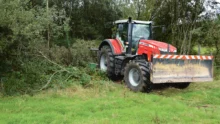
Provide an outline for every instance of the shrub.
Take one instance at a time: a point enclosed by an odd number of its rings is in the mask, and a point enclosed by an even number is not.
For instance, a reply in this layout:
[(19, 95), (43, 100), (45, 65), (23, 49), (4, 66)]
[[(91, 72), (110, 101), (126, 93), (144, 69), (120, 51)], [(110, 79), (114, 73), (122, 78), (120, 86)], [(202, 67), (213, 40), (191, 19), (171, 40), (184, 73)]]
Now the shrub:
[(39, 88), (46, 83), (45, 82), (47, 79), (49, 75), (47, 74), (51, 69), (45, 67), (48, 67), (48, 64), (43, 61), (39, 61), (35, 60), (36, 61), (27, 61), (23, 63), (21, 69), (16, 71), (11, 71), (13, 72), (8, 73), (3, 77), (2, 78), (2, 88), (4, 93), (8, 95), (21, 94), (28, 94), (33, 93), (33, 90), (41, 89)]
[[(64, 46), (59, 46), (55, 45), (49, 50), (51, 51), (44, 50), (44, 54), (45, 53), (50, 56), (47, 57), (51, 58), (54, 61), (60, 64), (70, 66), (77, 66), (86, 67), (86, 65), (90, 62), (96, 62), (97, 58), (96, 57), (96, 53), (91, 51), (90, 52), (90, 48), (95, 47), (97, 47), (96, 42), (98, 41), (89, 41), (81, 40), (77, 39), (72, 45), (72, 46), (68, 48)], [(49, 51), (49, 55), (48, 53)]]
[(0, 88), (4, 93), (8, 95), (21, 94), (31, 94), (51, 87), (54, 88), (64, 88), (75, 83), (78, 85), (86, 86), (91, 83), (91, 80), (108, 80), (105, 75), (105, 74), (99, 71), (95, 70), (90, 70), (88, 66), (88, 62), (96, 62), (96, 56), (95, 52), (91, 52), (89, 48), (94, 47), (97, 41), (76, 40), (70, 48), (62, 46), (53, 45), (50, 49), (43, 44), (35, 44), (35, 49), (37, 50), (26, 52), (25, 55), (19, 56), (16, 62), (12, 61), (17, 65), (13, 67), (1, 77), (1, 84)]
[(73, 57), (73, 61), (72, 65), (77, 66), (81, 66), (85, 67), (88, 62), (92, 62), (96, 61), (96, 54), (94, 52), (90, 51), (90, 48), (94, 47), (98, 47), (95, 45), (96, 41), (89, 41), (81, 40), (77, 40), (73, 45), (71, 48), (71, 53)]

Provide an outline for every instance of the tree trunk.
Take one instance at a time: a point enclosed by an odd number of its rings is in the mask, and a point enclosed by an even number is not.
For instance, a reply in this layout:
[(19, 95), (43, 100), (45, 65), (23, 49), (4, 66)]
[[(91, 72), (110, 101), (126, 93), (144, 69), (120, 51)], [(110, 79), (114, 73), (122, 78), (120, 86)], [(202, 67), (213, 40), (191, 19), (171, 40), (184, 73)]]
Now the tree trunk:
[[(47, 40), (48, 49), (50, 49), (50, 28), (49, 23), (48, 21), (47, 28), (48, 28), (47, 31), (47, 35), (48, 39)], [(46, 7), (47, 11), (46, 9), (47, 13), (47, 19), (49, 15), (49, 0), (47, 0), (46, 3)]]

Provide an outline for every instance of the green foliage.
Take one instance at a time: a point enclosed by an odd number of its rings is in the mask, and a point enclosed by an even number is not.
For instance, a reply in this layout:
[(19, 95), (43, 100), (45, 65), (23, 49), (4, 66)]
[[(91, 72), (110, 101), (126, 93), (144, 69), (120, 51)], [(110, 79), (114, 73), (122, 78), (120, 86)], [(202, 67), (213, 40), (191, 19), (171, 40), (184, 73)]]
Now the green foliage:
[(202, 26), (194, 30), (193, 29), (193, 34), (195, 38), (194, 40), (198, 43), (206, 47), (207, 47), (208, 51), (214, 55), (215, 59), (216, 66), (220, 64), (220, 45), (219, 41), (220, 37), (220, 17), (217, 18), (217, 19), (210, 21), (204, 21), (202, 24)]
[(8, 95), (21, 94), (28, 94), (33, 93), (33, 90), (40, 89), (41, 86), (45, 84), (44, 83), (47, 79), (48, 77), (47, 72), (51, 70), (51, 68), (44, 68), (48, 66), (48, 64), (43, 61), (39, 61), (37, 60), (31, 61), (29, 60), (21, 64), (21, 70), (10, 72), (12, 73), (8, 73), (2, 77), (1, 83), (2, 85), (3, 92)]
[[(0, 30), (3, 33), (0, 42), (1, 46), (0, 47), (0, 51), (3, 52), (3, 50), (14, 44), (18, 44), (20, 49), (27, 47), (28, 44), (33, 43), (37, 43), (42, 44), (40, 43), (47, 41), (45, 40), (49, 38), (45, 35), (48, 30), (49, 30), (50, 34), (49, 36), (51, 41), (52, 40), (63, 35), (62, 31), (65, 25), (63, 25), (66, 20), (65, 14), (64, 14), (56, 9), (56, 7), (51, 7), (48, 11), (44, 8), (37, 6), (34, 8), (29, 8), (28, 4), (28, 0), (23, 1), (23, 2), (15, 0), (10, 1), (6, 1), (2, 0), (0, 2), (1, 7), (0, 8), (0, 16), (2, 17), (0, 22), (0, 26), (2, 30)], [(48, 27), (49, 25), (49, 29), (48, 29), (44, 27)]]
[[(51, 87), (54, 88), (63, 88), (76, 84), (80, 85), (85, 86), (89, 85), (92, 80), (108, 80), (105, 73), (96, 70), (89, 70), (88, 63), (93, 61), (96, 62), (96, 53), (91, 52), (89, 48), (95, 46), (93, 47), (98, 47), (95, 45), (97, 41), (76, 40), (72, 45), (69, 49), (63, 46), (59, 46), (53, 45), (49, 50), (43, 45), (36, 45), (38, 51), (34, 51), (32, 55), (24, 56), (20, 57), (19, 61), (15, 62), (20, 69), (15, 70), (13, 69), (2, 75), (1, 82), (0, 81), (2, 91), (7, 95), (24, 94), (32, 94), (37, 92)], [(72, 66), (77, 66), (77, 68)]]
[(77, 40), (72, 46), (71, 51), (73, 59), (73, 65), (78, 66), (76, 65), (83, 66), (84, 66), (88, 64), (88, 62), (96, 62), (96, 53), (91, 51), (90, 48), (97, 48), (97, 45), (95, 45), (95, 41), (91, 41)]
[(91, 80), (94, 81), (108, 81), (109, 79), (106, 74), (107, 73), (105, 73), (98, 69), (90, 69), (89, 67), (85, 67), (87, 68), (84, 68), (84, 72), (91, 76)]
[(220, 80), (220, 66), (215, 66), (214, 69), (214, 74), (215, 80)]
[(116, 6), (116, 1), (114, 0), (54, 0), (49, 2), (50, 5), (55, 5), (59, 8), (62, 9), (64, 8), (68, 17), (70, 17), (70, 24), (69, 22), (71, 29), (71, 36), (75, 38), (88, 39), (92, 40), (97, 39), (110, 38), (111, 36), (111, 32), (110, 28), (106, 28), (105, 25), (108, 22), (112, 22), (120, 18), (121, 14), (121, 11), (119, 10), (119, 6)]
[(21, 94), (30, 93), (39, 88), (45, 83), (47, 79), (55, 69), (50, 69), (54, 66), (49, 66), (46, 64), (44, 64), (44, 59), (40, 59), (37, 55), (39, 51), (41, 51), (42, 46), (51, 41), (60, 37), (64, 36), (65, 30), (69, 29), (68, 28), (68, 20), (65, 15), (65, 11), (58, 11), (56, 7), (54, 6), (48, 9), (41, 6), (30, 7), (28, 0), (20, 1), (14, 0), (8, 1), (4, 0), (0, 0), (0, 14), (1, 18), (0, 23), (0, 55), (1, 59), (0, 64), (0, 70), (1, 88), (4, 93), (9, 94), (14, 94), (19, 93)]
[[(14, 56), (18, 57), (18, 58), (23, 56), (25, 54), (33, 54), (32, 52), (37, 49), (39, 48), (35, 47), (40, 44), (45, 44), (49, 39), (52, 40), (63, 35), (63, 27), (64, 29), (66, 23), (64, 22), (68, 21), (65, 16), (64, 14), (60, 13), (56, 9), (56, 7), (53, 7), (47, 11), (46, 9), (39, 6), (37, 6), (34, 8), (30, 8), (28, 3), (29, 1), (27, 0), (23, 1), (19, 1), (15, 0), (9, 1), (1, 0), (0, 3), (0, 16), (2, 16), (0, 23), (0, 54), (2, 61), (7, 61), (11, 60), (12, 62), (11, 58), (15, 58)], [(50, 32), (49, 35), (44, 35), (48, 33), (46, 32)]]
[(70, 48), (61, 45), (61, 46), (54, 45), (49, 51), (44, 47), (42, 45), (42, 49), (41, 49), (44, 53), (48, 55), (48, 59), (49, 58), (55, 62), (60, 63), (58, 64), (65, 65), (80, 66), (85, 67), (90, 62), (97, 62), (97, 56), (96, 52), (93, 52), (89, 49), (92, 48), (97, 48), (97, 47), (96, 43), (100, 41), (94, 41), (82, 40), (78, 39), (70, 42), (73, 44), (69, 47)]
[(17, 71), (14, 71), (10, 73), (6, 73), (1, 79), (1, 83), (0, 81), (1, 86), (0, 88), (3, 93), (7, 95), (26, 94), (32, 94), (51, 87), (52, 88), (64, 88), (74, 84), (72, 83), (74, 83), (78, 82), (78, 86), (79, 85), (85, 86), (89, 84), (91, 80), (97, 80), (90, 77), (93, 76), (99, 77), (95, 69), (91, 74), (91, 71), (83, 68), (79, 69), (74, 67), (69, 66), (65, 67), (66, 66), (56, 65), (55, 63), (51, 63), (50, 60), (47, 60), (38, 58), (36, 59), (31, 61), (30, 59), (28, 60), (23, 60), (21, 65), (22, 65), (21, 69)]

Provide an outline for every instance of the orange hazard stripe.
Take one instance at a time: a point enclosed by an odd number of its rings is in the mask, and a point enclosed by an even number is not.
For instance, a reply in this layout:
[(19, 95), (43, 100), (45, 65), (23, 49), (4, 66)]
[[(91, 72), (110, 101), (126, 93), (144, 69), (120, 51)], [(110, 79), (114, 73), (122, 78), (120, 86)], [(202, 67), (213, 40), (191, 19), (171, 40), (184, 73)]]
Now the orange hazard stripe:
[(166, 55), (157, 54), (153, 55), (153, 58), (156, 59), (172, 59), (187, 60), (212, 60), (213, 58), (213, 56), (207, 56), (193, 55)]

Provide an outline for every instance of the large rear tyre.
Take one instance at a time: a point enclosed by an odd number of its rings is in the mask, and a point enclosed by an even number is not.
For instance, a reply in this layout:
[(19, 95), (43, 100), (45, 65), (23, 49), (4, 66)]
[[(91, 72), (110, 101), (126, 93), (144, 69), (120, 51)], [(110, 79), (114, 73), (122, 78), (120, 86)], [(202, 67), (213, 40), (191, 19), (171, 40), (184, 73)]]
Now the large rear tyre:
[(124, 73), (124, 80), (128, 88), (135, 92), (150, 92), (152, 89), (152, 83), (150, 81), (150, 71), (149, 64), (145, 63), (147, 62), (143, 60), (140, 60), (136, 61), (131, 61), (126, 65)]
[(105, 46), (102, 47), (100, 52), (99, 61), (99, 67), (101, 70), (102, 71), (107, 73), (109, 79), (113, 80), (114, 81), (119, 80), (120, 77), (116, 75), (115, 74), (115, 65), (114, 63), (115, 59), (112, 51), (110, 47), (105, 45)]

